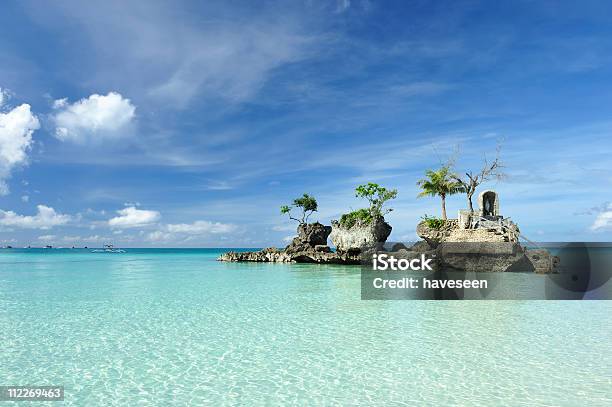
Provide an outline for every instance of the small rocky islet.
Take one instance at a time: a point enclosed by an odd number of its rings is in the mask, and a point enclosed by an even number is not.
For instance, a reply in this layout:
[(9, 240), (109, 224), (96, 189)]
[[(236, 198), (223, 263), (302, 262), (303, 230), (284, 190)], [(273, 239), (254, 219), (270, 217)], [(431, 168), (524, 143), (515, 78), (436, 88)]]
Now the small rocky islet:
[[(330, 226), (319, 223), (300, 223), (297, 229), (297, 236), (283, 250), (273, 247), (251, 252), (226, 252), (217, 260), (232, 262), (267, 262), (359, 265), (367, 263), (374, 252), (385, 251), (397, 258), (412, 259), (424, 254), (433, 259), (438, 269), (471, 272), (534, 272), (540, 274), (555, 273), (559, 260), (544, 249), (532, 249), (519, 244), (520, 231), (518, 225), (499, 214), (499, 196), (495, 191), (487, 190), (478, 195), (479, 210), (473, 211), (459, 211), (459, 218), (440, 221), (425, 217), (416, 227), (416, 233), (422, 240), (408, 245), (401, 243), (390, 244), (386, 242), (392, 229), (383, 216), (374, 216), (366, 221), (358, 220), (349, 225), (339, 221), (332, 221)], [(328, 237), (335, 249), (328, 247)]]

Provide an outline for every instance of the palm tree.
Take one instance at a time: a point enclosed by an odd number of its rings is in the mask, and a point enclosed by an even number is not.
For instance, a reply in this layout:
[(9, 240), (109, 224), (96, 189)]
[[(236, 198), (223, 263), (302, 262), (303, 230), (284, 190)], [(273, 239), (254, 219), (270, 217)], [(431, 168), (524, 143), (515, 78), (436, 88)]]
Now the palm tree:
[(437, 171), (431, 170), (427, 170), (425, 174), (427, 178), (417, 182), (417, 185), (421, 187), (422, 192), (418, 194), (418, 197), (429, 196), (440, 196), (442, 201), (442, 219), (446, 220), (447, 218), (445, 201), (447, 195), (457, 194), (455, 193), (465, 192), (464, 186), (453, 178), (455, 175), (451, 173), (449, 166), (444, 166)]

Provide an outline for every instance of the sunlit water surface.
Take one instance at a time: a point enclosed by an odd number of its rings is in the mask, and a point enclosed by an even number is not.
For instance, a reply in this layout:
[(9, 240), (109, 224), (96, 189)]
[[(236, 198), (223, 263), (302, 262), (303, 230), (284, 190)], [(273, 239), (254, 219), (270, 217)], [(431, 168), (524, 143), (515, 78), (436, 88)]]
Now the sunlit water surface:
[(88, 251), (60, 250), (1, 251), (0, 261), (0, 385), (65, 385), (65, 405), (83, 406), (190, 405), (351, 405), (612, 406), (612, 301), (456, 301), (361, 301), (359, 267), (264, 264), (231, 264), (215, 262), (219, 250), (201, 250), (131, 250), (123, 254), (93, 254)]

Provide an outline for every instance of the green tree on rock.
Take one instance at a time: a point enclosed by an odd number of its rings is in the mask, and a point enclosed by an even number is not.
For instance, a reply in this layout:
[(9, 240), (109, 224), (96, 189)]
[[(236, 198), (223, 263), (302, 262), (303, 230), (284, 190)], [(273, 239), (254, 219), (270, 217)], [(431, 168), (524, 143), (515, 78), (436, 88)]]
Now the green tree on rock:
[[(318, 203), (314, 197), (304, 192), (303, 196), (295, 199), (294, 200), (292, 205), (283, 205), (280, 209), (282, 214), (287, 214), (289, 217), (289, 219), (297, 221), (300, 225), (307, 223), (308, 219), (312, 214), (318, 210)], [(301, 210), (301, 217), (297, 218), (293, 217), (291, 213), (292, 209), (297, 209)]]
[(446, 197), (458, 193), (465, 192), (464, 185), (456, 180), (456, 175), (451, 173), (449, 166), (444, 166), (438, 170), (427, 170), (425, 174), (427, 178), (418, 181), (417, 184), (423, 190), (418, 195), (418, 197), (429, 196), (440, 196), (442, 203), (442, 219), (447, 221), (446, 206)]
[(384, 204), (390, 200), (397, 197), (397, 190), (391, 190), (374, 183), (367, 183), (357, 187), (355, 191), (357, 197), (364, 198), (369, 202), (369, 207), (355, 210), (342, 215), (339, 222), (342, 227), (350, 228), (357, 224), (370, 224), (374, 219), (383, 218), (385, 214), (391, 212), (392, 208), (383, 209)]
[(383, 207), (386, 202), (397, 197), (397, 190), (391, 190), (381, 186), (378, 184), (370, 182), (366, 184), (360, 185), (356, 188), (356, 197), (365, 198), (369, 203), (369, 212), (372, 218), (382, 217), (386, 214), (393, 210), (389, 208), (383, 211)]

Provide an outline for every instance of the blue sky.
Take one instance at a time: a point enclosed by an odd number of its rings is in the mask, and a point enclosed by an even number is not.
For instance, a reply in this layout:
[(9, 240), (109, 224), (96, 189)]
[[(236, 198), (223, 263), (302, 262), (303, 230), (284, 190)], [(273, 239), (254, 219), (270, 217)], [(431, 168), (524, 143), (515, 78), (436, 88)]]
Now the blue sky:
[[(417, 221), (424, 214), (440, 214), (438, 199), (417, 197), (416, 182), (427, 168), (435, 167), (458, 150), (457, 170), (478, 169), (485, 153), (491, 158), (500, 139), (507, 176), (505, 182), (483, 186), (500, 192), (501, 212), (516, 221), (527, 238), (543, 241), (611, 240), (612, 236), (612, 138), (612, 6), (609, 2), (485, 1), (307, 1), (291, 2), (143, 2), (13, 1), (0, 4), (0, 193), (0, 242), (13, 245), (97, 246), (111, 241), (120, 246), (231, 246), (258, 247), (283, 244), (296, 228), (279, 214), (279, 206), (308, 191), (319, 199), (320, 210), (316, 218), (325, 223), (363, 205), (353, 195), (354, 186), (370, 180), (399, 190), (388, 219), (393, 227), (392, 240), (413, 240)], [(466, 206), (463, 195), (449, 198), (449, 214)]]

